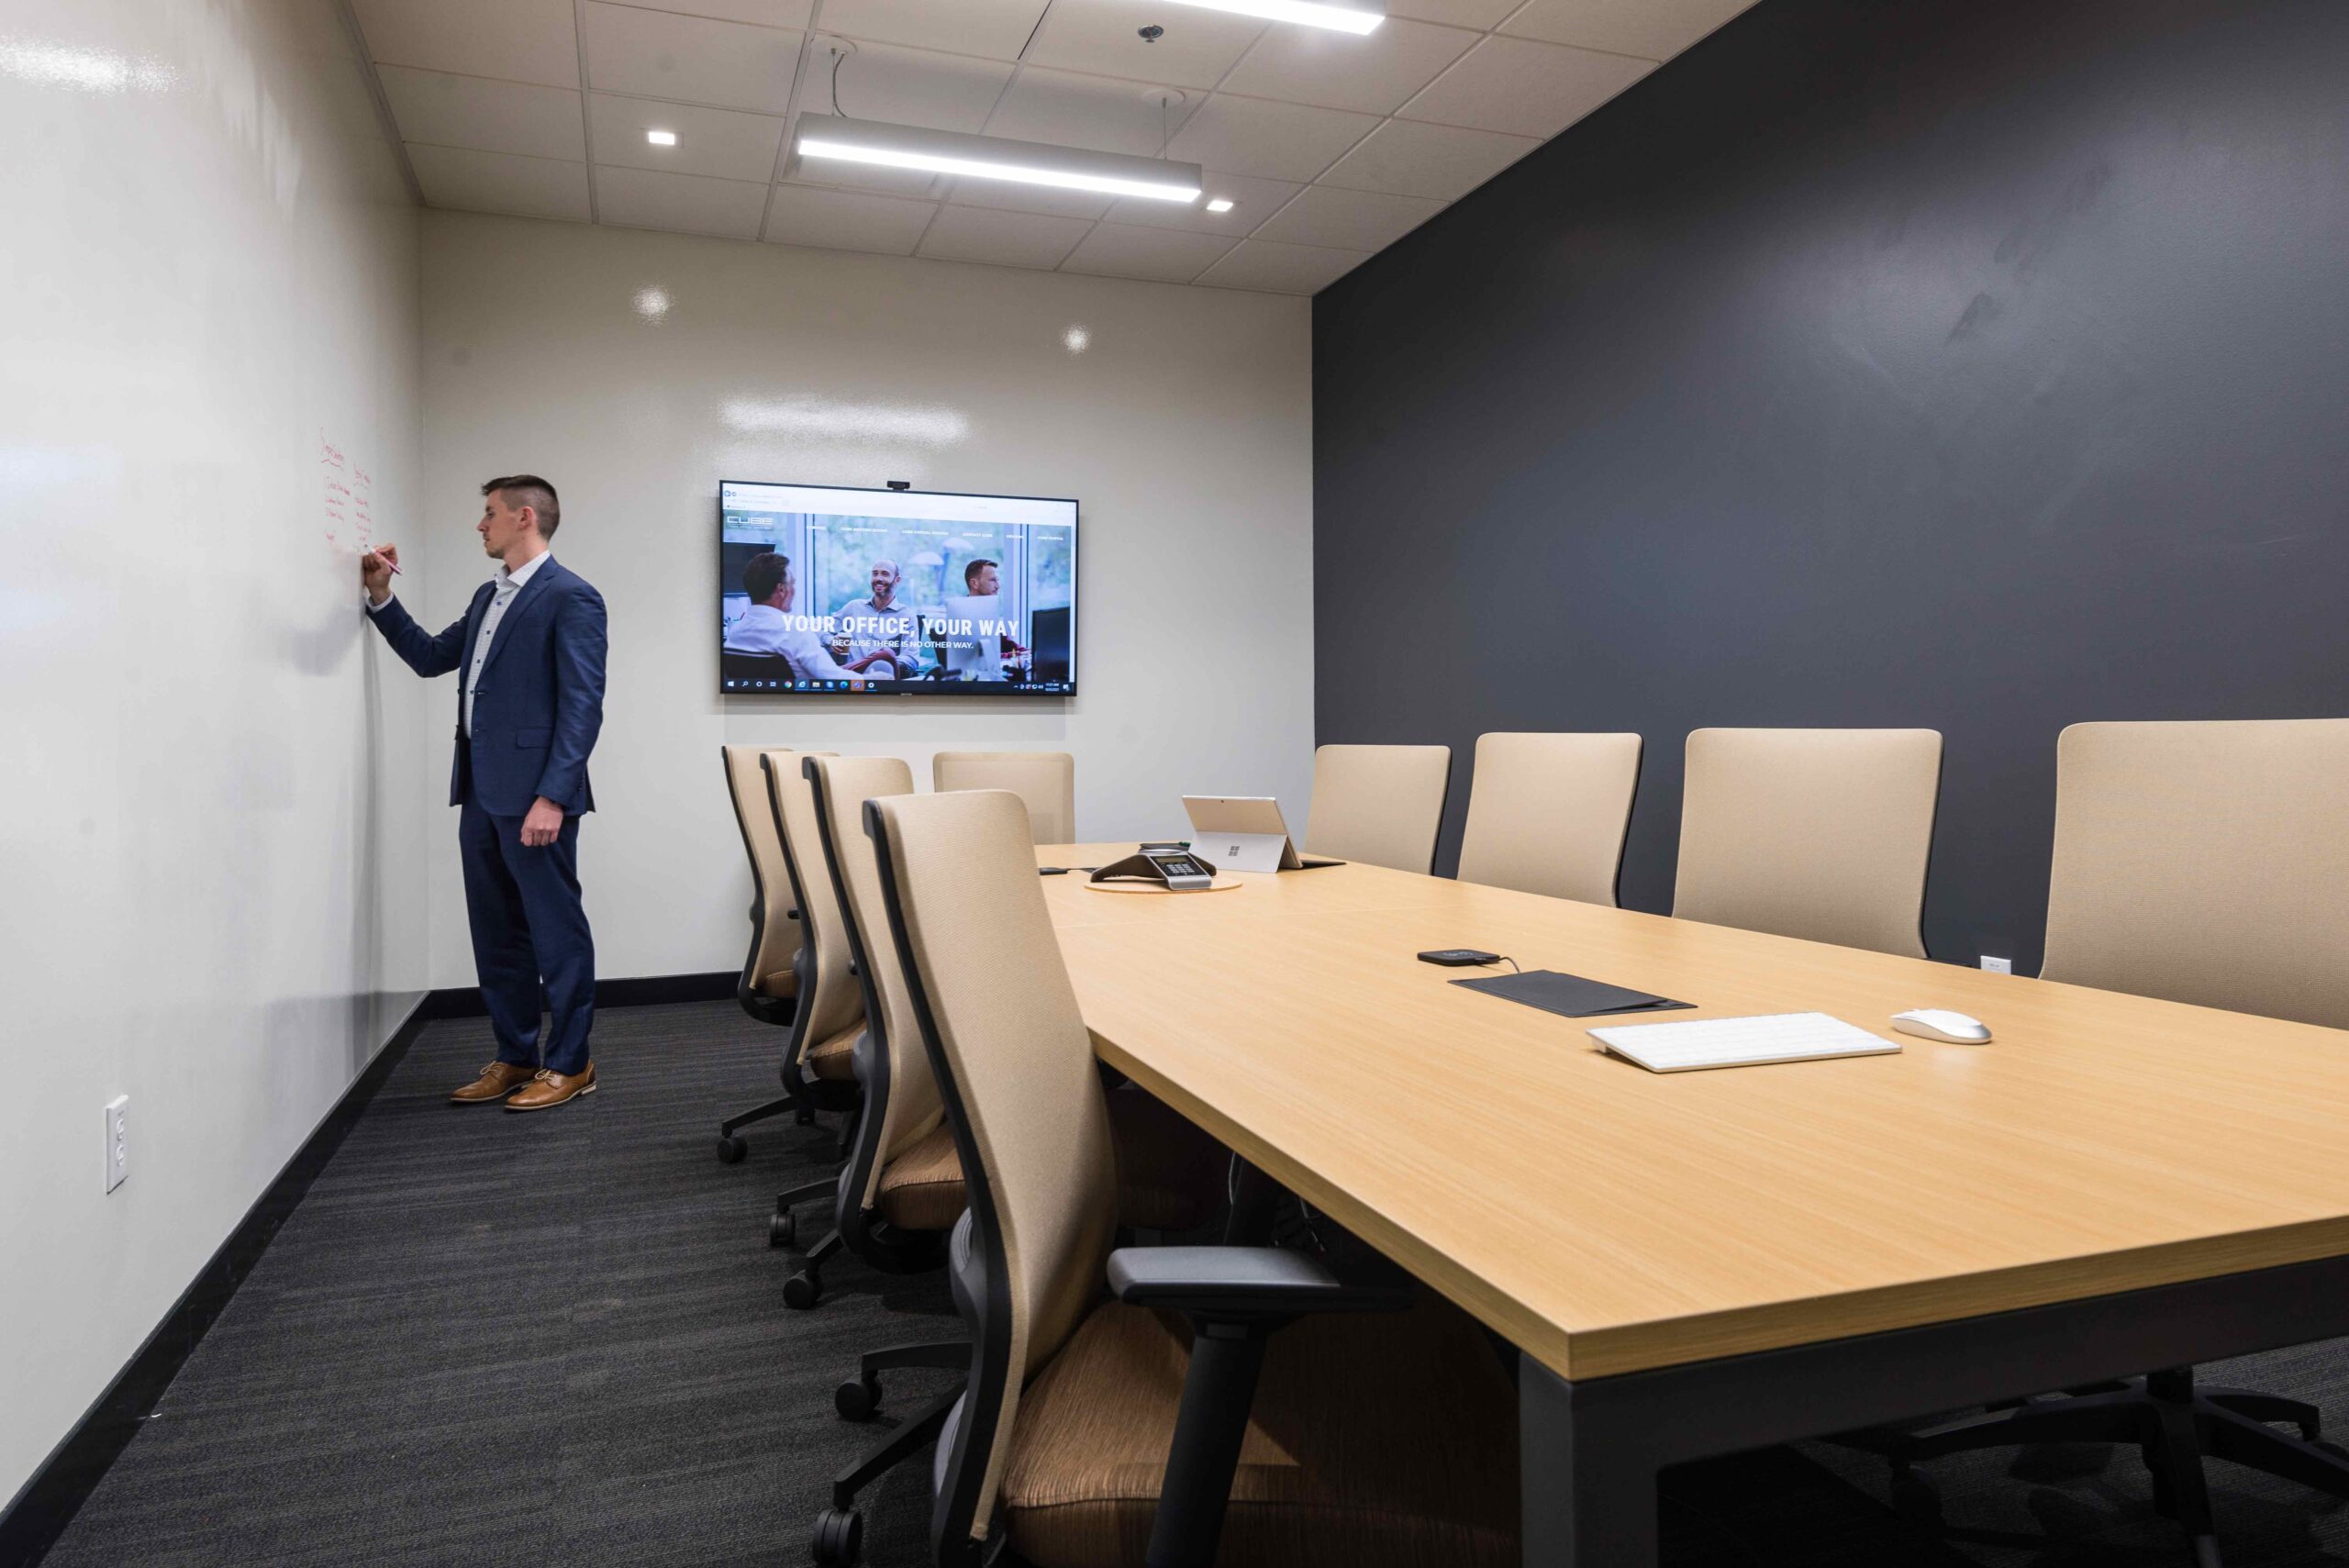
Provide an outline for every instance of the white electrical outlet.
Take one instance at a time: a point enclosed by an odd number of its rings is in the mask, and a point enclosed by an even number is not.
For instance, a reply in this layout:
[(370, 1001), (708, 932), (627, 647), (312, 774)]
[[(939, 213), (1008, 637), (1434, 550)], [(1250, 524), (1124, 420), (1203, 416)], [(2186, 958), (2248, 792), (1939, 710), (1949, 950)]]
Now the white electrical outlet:
[(2012, 971), (2012, 962), (2010, 958), (1982, 955), (1979, 961), (1981, 970), (1991, 973), (2010, 974)]
[(110, 1194), (127, 1179), (127, 1114), (129, 1097), (120, 1095), (105, 1106), (106, 1141), (105, 1164), (105, 1190)]

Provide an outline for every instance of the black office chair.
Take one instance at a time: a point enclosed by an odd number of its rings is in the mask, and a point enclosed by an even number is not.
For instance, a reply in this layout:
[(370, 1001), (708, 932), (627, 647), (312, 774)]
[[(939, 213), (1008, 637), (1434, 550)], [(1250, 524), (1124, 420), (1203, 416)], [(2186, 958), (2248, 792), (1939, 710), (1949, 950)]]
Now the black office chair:
[[(2349, 1025), (2349, 905), (2338, 896), (2290, 897), (2292, 889), (2338, 889), (2349, 873), (2349, 719), (2188, 723), (2099, 723), (2070, 726), (2059, 740), (2056, 823), (2043, 978), (2340, 1028)], [(2253, 1390), (2198, 1386), (2192, 1368), (2169, 1368), (1950, 1420), (1920, 1431), (1855, 1434), (1849, 1440), (1890, 1460), (1895, 1501), (1912, 1516), (1939, 1519), (1939, 1496), (1918, 1465), (1950, 1453), (2016, 1444), (2099, 1442), (2138, 1445), (2153, 1478), (2156, 1507), (2177, 1521), (2204, 1568), (2221, 1562), (2202, 1461), (2214, 1456), (2349, 1498), (2349, 1450), (2321, 1438), (2321, 1412), (2310, 1404)], [(2192, 1108), (2180, 1107), (2180, 1136), (2193, 1135)]]

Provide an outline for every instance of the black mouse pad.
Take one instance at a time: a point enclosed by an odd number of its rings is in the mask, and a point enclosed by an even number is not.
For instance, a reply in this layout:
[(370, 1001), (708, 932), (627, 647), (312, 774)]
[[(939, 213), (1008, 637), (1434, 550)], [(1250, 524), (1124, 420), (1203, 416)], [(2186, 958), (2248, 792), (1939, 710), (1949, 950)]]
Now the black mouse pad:
[(1691, 1004), (1570, 974), (1547, 971), (1457, 980), (1452, 984), (1530, 1006), (1562, 1017), (1577, 1018), (1694, 1007)]

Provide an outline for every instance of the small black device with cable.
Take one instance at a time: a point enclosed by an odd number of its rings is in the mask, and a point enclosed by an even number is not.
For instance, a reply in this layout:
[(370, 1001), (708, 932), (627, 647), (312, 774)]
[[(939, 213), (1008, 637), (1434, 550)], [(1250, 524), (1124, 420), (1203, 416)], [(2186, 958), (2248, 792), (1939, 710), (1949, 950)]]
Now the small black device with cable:
[(1504, 962), (1503, 955), (1482, 950), (1457, 948), (1420, 951), (1416, 955), (1420, 962), (1445, 967), (1478, 967)]

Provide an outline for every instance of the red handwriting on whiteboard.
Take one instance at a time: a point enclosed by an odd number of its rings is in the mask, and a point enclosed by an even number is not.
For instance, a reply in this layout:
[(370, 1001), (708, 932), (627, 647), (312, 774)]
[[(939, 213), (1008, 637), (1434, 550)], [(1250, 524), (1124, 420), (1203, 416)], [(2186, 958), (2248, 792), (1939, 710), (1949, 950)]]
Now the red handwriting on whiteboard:
[(357, 547), (362, 550), (372, 546), (372, 521), (367, 495), (354, 490), (338, 475), (347, 473), (363, 491), (372, 488), (372, 480), (321, 430), (319, 434), (319, 462), (323, 468), (322, 507), (328, 542), (340, 550), (345, 530), (351, 528), (355, 517)]

